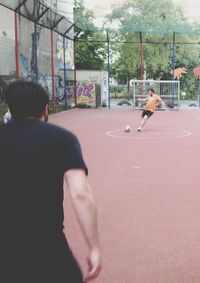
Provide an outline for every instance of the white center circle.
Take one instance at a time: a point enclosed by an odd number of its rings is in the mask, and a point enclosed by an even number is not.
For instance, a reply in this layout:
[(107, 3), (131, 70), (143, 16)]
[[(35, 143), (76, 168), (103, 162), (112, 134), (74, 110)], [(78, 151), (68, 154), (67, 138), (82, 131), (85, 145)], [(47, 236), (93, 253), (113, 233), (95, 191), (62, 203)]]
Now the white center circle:
[(190, 133), (189, 131), (184, 129), (170, 128), (155, 129), (147, 130), (145, 129), (140, 132), (137, 132), (137, 128), (132, 128), (130, 132), (125, 132), (124, 129), (119, 129), (111, 130), (107, 131), (107, 135), (110, 137), (124, 139), (173, 139), (186, 137), (191, 135), (191, 131)]

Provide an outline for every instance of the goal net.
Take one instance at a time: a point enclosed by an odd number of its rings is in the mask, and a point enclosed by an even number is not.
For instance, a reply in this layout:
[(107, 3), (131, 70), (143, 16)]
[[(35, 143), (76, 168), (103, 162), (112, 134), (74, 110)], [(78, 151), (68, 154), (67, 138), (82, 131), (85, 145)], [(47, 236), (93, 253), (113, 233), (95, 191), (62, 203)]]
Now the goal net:
[[(156, 94), (160, 96), (165, 103), (167, 107), (178, 110), (180, 105), (179, 106), (180, 94), (180, 81), (171, 81), (157, 80), (159, 81), (153, 80), (131, 80), (130, 83), (130, 93), (132, 93), (133, 105), (134, 109), (139, 109), (143, 108), (144, 104), (143, 102), (139, 102), (139, 98), (143, 98), (147, 97), (149, 88), (153, 88)], [(161, 104), (156, 106), (158, 110), (162, 110), (162, 108)]]

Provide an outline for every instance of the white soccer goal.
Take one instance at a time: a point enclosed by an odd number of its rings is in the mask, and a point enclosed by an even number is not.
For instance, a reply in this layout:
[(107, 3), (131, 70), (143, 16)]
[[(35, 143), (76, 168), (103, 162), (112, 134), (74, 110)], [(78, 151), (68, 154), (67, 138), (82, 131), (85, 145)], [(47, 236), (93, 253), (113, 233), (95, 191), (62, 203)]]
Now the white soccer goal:
[[(180, 105), (180, 81), (175, 81), (153, 80), (130, 80), (130, 93), (132, 93), (133, 101), (133, 105), (134, 109), (140, 109), (144, 106), (142, 102), (139, 102), (139, 98), (144, 98), (147, 96), (149, 88), (153, 88), (156, 94), (159, 95), (169, 108), (176, 109), (178, 110)], [(162, 109), (161, 105), (156, 106), (158, 109)]]

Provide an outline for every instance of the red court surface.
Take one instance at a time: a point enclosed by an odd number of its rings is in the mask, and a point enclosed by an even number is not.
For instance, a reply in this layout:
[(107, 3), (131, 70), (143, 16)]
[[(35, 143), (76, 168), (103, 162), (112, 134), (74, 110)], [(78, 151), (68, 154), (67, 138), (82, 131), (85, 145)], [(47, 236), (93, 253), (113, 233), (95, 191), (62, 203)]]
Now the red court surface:
[[(156, 112), (147, 123), (143, 132), (137, 134), (136, 130), (140, 122), (141, 111), (106, 109), (99, 110), (79, 109), (55, 114), (50, 117), (51, 122), (72, 130), (78, 137), (81, 143), (84, 156), (89, 169), (89, 180), (92, 186), (98, 206), (99, 228), (103, 259), (103, 269), (98, 279), (92, 282), (99, 283), (200, 283), (200, 110), (163, 111)], [(68, 194), (66, 190), (64, 205), (65, 209), (65, 221), (66, 233), (73, 251), (80, 263), (83, 271), (85, 267), (85, 255), (87, 250), (68, 198)], [(124, 129), (127, 124), (133, 129), (130, 133), (125, 133)]]

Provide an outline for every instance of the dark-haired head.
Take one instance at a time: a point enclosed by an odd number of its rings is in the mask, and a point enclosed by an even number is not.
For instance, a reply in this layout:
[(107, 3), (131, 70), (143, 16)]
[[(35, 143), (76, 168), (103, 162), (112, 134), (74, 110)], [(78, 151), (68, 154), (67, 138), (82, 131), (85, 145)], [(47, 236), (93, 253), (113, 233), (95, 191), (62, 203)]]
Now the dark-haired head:
[(151, 88), (147, 91), (154, 93), (155, 95), (155, 92), (153, 88)]
[(20, 80), (18, 80), (13, 82), (7, 87), (5, 95), (5, 101), (9, 108), (13, 118), (16, 119), (25, 119), (30, 117), (33, 118), (40, 118), (44, 115), (45, 109), (48, 105), (49, 100), (47, 91), (40, 85), (37, 83), (30, 81)]

